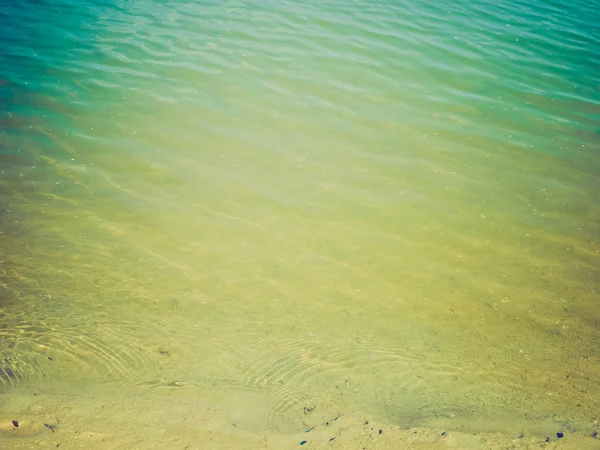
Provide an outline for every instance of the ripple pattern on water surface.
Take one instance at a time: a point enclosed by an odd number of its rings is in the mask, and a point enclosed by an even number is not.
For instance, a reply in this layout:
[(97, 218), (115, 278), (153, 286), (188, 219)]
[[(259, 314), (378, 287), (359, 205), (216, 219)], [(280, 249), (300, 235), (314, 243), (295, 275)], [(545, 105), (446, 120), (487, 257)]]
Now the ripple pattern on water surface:
[[(34, 379), (61, 376), (72, 377), (73, 375), (87, 377), (89, 382), (95, 379), (121, 382), (136, 378), (156, 370), (159, 362), (158, 351), (147, 347), (137, 339), (132, 329), (128, 330), (122, 325), (109, 327), (97, 319), (87, 320), (81, 316), (78, 318), (69, 313), (60, 318), (65, 312), (62, 308), (69, 305), (52, 306), (68, 301), (64, 299), (53, 299), (43, 298), (38, 300), (37, 308), (32, 311), (13, 305), (3, 308), (0, 326), (0, 337), (6, 344), (2, 351), (0, 369), (1, 383), (12, 384), (21, 380), (29, 381)], [(20, 302), (32, 300), (20, 298)]]
[[(488, 2), (248, 1), (202, 2), (29, 1), (0, 5), (0, 342), (0, 383), (14, 388), (21, 380), (80, 378), (90, 390), (106, 383), (155, 395), (194, 389), (211, 396), (242, 430), (293, 432), (321, 424), (347, 412), (375, 414), (408, 427), (442, 418), (459, 427), (468, 419), (501, 417), (506, 429), (539, 416), (589, 416), (600, 400), (592, 386), (599, 375), (590, 362), (597, 353), (597, 275), (600, 271), (598, 175), (600, 9), (588, 2)], [(574, 370), (590, 384), (572, 384)]]
[[(402, 348), (395, 349), (370, 342), (323, 342), (315, 338), (288, 340), (244, 334), (242, 339), (239, 331), (231, 330), (238, 335), (230, 341), (243, 340), (235, 349), (225, 343), (215, 343), (214, 353), (204, 360), (195, 375), (208, 380), (215, 388), (230, 392), (230, 400), (240, 412), (235, 421), (238, 427), (254, 431), (269, 430), (280, 432), (295, 432), (330, 421), (344, 412), (353, 410), (368, 397), (373, 408), (377, 403), (395, 405), (396, 412), (403, 410), (406, 415), (403, 424), (417, 423), (423, 418), (410, 409), (423, 404), (437, 395), (442, 395), (458, 378), (469, 374), (466, 365), (452, 362), (447, 356), (443, 357), (421, 348), (410, 350)], [(223, 377), (217, 367), (228, 367), (229, 378)], [(233, 352), (238, 356), (221, 356)]]

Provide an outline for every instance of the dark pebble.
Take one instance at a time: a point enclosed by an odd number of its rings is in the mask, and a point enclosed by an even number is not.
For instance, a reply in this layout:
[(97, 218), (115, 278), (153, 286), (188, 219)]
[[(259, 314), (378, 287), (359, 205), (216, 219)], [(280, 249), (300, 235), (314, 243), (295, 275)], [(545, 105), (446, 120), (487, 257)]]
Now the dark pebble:
[(335, 440), (335, 437), (333, 437), (329, 439), (329, 443), (330, 442)]
[(442, 436), (446, 436), (447, 434), (445, 431), (441, 433)]
[(556, 434), (557, 438), (563, 438), (564, 434), (561, 432), (557, 432)]
[(300, 442), (300, 445), (304, 445), (308, 442), (305, 440), (304, 440)]
[(14, 427), (19, 427), (19, 424), (17, 420), (12, 420), (12, 423)]
[(369, 423), (368, 419), (367, 421), (365, 421), (364, 425), (368, 425)]
[(378, 434), (380, 434), (380, 436), (383, 432), (383, 430), (381, 429), (379, 429)]

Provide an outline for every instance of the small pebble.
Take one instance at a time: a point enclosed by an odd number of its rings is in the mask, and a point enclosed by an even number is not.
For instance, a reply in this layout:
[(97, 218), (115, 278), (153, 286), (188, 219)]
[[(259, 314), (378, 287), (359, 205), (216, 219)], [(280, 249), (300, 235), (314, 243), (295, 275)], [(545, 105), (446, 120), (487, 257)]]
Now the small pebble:
[(558, 438), (563, 438), (564, 434), (562, 432), (558, 432), (556, 433), (557, 437)]
[(19, 427), (19, 422), (16, 420), (12, 420), (12, 423), (14, 427)]
[(304, 440), (300, 442), (300, 445), (304, 445), (308, 442), (305, 440)]
[(381, 434), (383, 433), (382, 429), (379, 429), (378, 434), (382, 435)]

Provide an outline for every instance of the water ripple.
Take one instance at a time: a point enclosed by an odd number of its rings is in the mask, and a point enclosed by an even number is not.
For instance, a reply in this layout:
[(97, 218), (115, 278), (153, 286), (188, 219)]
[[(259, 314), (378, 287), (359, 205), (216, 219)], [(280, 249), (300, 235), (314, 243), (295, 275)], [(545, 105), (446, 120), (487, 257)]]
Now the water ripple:
[[(554, 356), (585, 351), (565, 338), (563, 347), (550, 350), (546, 340), (553, 324), (577, 322), (567, 311), (590, 312), (577, 328), (593, 342), (594, 314), (582, 299), (596, 290), (598, 219), (598, 169), (600, 10), (590, 1), (431, 2), (263, 1), (192, 2), (28, 0), (0, 6), (0, 188), (0, 340), (0, 383), (77, 373), (84, 377), (153, 389), (214, 386), (230, 392), (232, 404), (248, 402), (257, 412), (250, 429), (296, 430), (307, 420), (314, 401), (328, 414), (352, 404), (421, 424), (438, 413), (476, 408), (470, 398), (483, 401), (493, 375), (481, 337), (501, 362), (494, 368), (514, 386), (519, 382), (502, 364), (510, 360), (514, 373), (525, 366), (516, 346), (531, 350), (539, 371), (547, 370)], [(566, 387), (564, 416), (575, 414)], [(546, 392), (532, 390), (543, 408)], [(477, 378), (476, 368), (490, 372), (485, 380)]]

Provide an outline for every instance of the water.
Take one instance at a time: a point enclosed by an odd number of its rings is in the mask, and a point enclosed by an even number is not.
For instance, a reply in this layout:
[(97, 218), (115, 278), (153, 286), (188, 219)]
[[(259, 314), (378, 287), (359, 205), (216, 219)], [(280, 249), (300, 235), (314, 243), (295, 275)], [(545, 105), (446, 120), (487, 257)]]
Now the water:
[(383, 1), (74, 2), (51, 0), (0, 5), (0, 211), (0, 384), (0, 447), (15, 448), (63, 443), (75, 448), (294, 448), (304, 439), (314, 448), (410, 448), (421, 445), (469, 448), (539, 445), (548, 437), (569, 448), (593, 448), (598, 442), (599, 360), (600, 207), (596, 198), (600, 185), (600, 50), (599, 9), (589, 2), (401, 2)]

